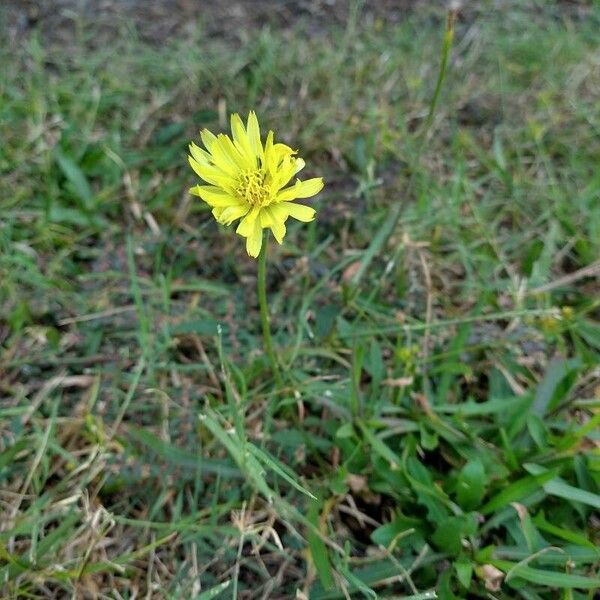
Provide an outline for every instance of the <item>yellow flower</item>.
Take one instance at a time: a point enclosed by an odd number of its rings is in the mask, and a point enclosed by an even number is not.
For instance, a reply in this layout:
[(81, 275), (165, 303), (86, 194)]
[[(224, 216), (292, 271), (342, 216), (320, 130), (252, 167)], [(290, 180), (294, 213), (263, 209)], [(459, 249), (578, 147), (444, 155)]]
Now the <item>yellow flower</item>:
[(246, 248), (249, 255), (256, 258), (262, 248), (262, 229), (269, 227), (278, 243), (282, 243), (286, 231), (285, 222), (289, 216), (306, 223), (314, 219), (315, 212), (313, 208), (292, 202), (296, 199), (313, 197), (322, 189), (324, 184), (321, 177), (301, 181), (297, 178), (293, 185), (286, 187), (290, 181), (305, 165), (303, 159), (295, 157), (296, 152), (286, 145), (279, 143), (275, 144), (273, 131), (269, 131), (264, 146), (261, 140), (258, 121), (255, 113), (250, 111), (246, 128), (238, 114), (231, 115), (232, 138), (224, 134), (214, 135), (205, 128), (200, 135), (206, 151), (192, 142), (189, 147), (190, 152), (189, 161), (192, 168), (208, 185), (196, 185), (189, 192), (198, 196), (212, 207), (212, 214), (219, 223), (229, 225), (241, 218), (236, 232), (246, 238)]

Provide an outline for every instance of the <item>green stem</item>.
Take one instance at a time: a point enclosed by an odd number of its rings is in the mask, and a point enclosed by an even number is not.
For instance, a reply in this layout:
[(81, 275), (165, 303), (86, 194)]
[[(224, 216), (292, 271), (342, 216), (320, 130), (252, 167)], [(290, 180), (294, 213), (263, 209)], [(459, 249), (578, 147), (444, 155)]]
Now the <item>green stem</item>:
[[(412, 193), (420, 161), (433, 121), (442, 87), (445, 80), (453, 41), (456, 16), (456, 10), (450, 9), (447, 17), (445, 33), (443, 41), (439, 71), (435, 89), (430, 104), (428, 114), (423, 128), (418, 135), (419, 139), (410, 177), (404, 197), (409, 198)], [(397, 226), (403, 211), (405, 204), (397, 201), (387, 214), (380, 228), (363, 255), (358, 269), (351, 280), (351, 292), (348, 297), (353, 297), (357, 291), (363, 276), (368, 272), (370, 264), (386, 244)]]
[(267, 298), (266, 291), (266, 260), (269, 237), (268, 230), (265, 230), (261, 250), (259, 255), (258, 270), (258, 292), (263, 338), (265, 349), (270, 362), (273, 375), (279, 387), (282, 385), (282, 381), (278, 363), (273, 349), (273, 345), (270, 328)]

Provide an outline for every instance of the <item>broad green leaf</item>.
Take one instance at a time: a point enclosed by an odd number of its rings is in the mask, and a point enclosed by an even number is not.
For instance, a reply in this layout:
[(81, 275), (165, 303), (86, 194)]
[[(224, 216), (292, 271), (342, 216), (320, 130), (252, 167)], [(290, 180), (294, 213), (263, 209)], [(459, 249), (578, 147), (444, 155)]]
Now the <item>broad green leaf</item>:
[(54, 202), (50, 207), (48, 214), (48, 221), (54, 223), (58, 223), (72, 225), (80, 227), (86, 226), (90, 224), (90, 217), (82, 210), (63, 206)]
[(319, 514), (320, 506), (316, 501), (310, 503), (307, 517), (316, 530), (309, 530), (307, 536), (309, 548), (315, 567), (323, 588), (327, 590), (334, 587), (334, 580), (328, 552), (326, 545), (316, 531), (320, 530), (319, 523)]
[(457, 357), (454, 360), (444, 361), (440, 368), (442, 374), (436, 392), (436, 404), (446, 404), (450, 401), (449, 393), (457, 374), (464, 371), (464, 364), (459, 358), (463, 348), (467, 342), (469, 336), (472, 329), (472, 325), (467, 323), (460, 326), (448, 349), (448, 355)]
[[(548, 546), (548, 543), (539, 532), (534, 524), (526, 507), (517, 503), (511, 504), (517, 513), (519, 519), (520, 527), (523, 536), (528, 550), (532, 554)], [(511, 522), (506, 526), (511, 527), (516, 527), (516, 522)], [(513, 538), (518, 539), (518, 534), (511, 534)]]
[(542, 381), (538, 385), (531, 410), (533, 413), (541, 417), (556, 407), (572, 384), (574, 375), (577, 371), (582, 363), (577, 359), (567, 359), (554, 358), (548, 365)]
[[(579, 545), (566, 545), (559, 549), (548, 549), (536, 557), (536, 563), (541, 565), (562, 568), (569, 564), (580, 565), (591, 565), (597, 562), (600, 556), (600, 549), (596, 548), (591, 548)], [(489, 562), (493, 558), (515, 561), (525, 561), (531, 557), (531, 553), (524, 547), (504, 546), (499, 546), (495, 548), (491, 548), (492, 552), (485, 556), (485, 560), (480, 557), (480, 553), (476, 554), (478, 562)]]
[(481, 461), (477, 458), (467, 461), (460, 473), (457, 484), (457, 500), (461, 507), (467, 510), (471, 510), (479, 507), (485, 494), (486, 484), (487, 481), (484, 467)]
[(417, 496), (418, 502), (427, 508), (429, 520), (437, 525), (444, 523), (448, 517), (450, 507), (454, 508), (452, 504), (442, 490), (433, 481), (431, 472), (419, 461), (413, 457), (409, 457), (406, 463), (405, 473)]
[(350, 438), (354, 435), (354, 428), (351, 422), (348, 422), (343, 424), (337, 429), (336, 433), (336, 437), (341, 439), (345, 439)]
[(92, 201), (93, 197), (92, 189), (86, 177), (78, 165), (69, 157), (61, 151), (57, 149), (55, 152), (56, 161), (66, 178), (72, 185), (83, 205), (88, 210), (93, 210), (93, 205)]
[(451, 516), (438, 525), (431, 538), (440, 549), (456, 556), (462, 550), (462, 540), (470, 536), (474, 535), (477, 530), (477, 522), (474, 514), (466, 514), (468, 515)]
[(238, 464), (241, 470), (245, 473), (260, 492), (268, 501), (272, 500), (274, 494), (268, 485), (264, 477), (264, 470), (254, 456), (249, 453), (242, 442), (235, 436), (226, 432), (218, 421), (219, 417), (213, 410), (207, 409), (205, 413), (200, 416), (200, 420), (223, 445)]
[(585, 340), (589, 344), (600, 351), (600, 326), (589, 320), (584, 320), (579, 323), (577, 329), (579, 333)]
[(173, 465), (194, 471), (210, 473), (217, 473), (229, 478), (240, 478), (242, 473), (229, 461), (227, 462), (222, 460), (205, 458), (198, 454), (193, 453), (168, 443), (158, 437), (146, 429), (130, 426), (127, 430), (127, 436), (146, 446), (160, 458)]
[(543, 512), (541, 512), (534, 517), (533, 518), (533, 522), (540, 530), (572, 543), (586, 547), (594, 550), (598, 553), (598, 557), (600, 560), (600, 550), (589, 540), (581, 533), (561, 527), (547, 521)]
[(496, 567), (512, 577), (518, 577), (530, 582), (547, 587), (552, 588), (591, 589), (600, 589), (600, 578), (594, 577), (588, 577), (580, 575), (534, 568), (517, 563), (501, 560), (492, 560), (491, 563)]
[(556, 477), (557, 471), (550, 471), (537, 476), (527, 476), (507, 486), (483, 506), (479, 511), (484, 515), (489, 514), (498, 509), (505, 508), (509, 503), (522, 500), (541, 487), (547, 482)]
[(407, 517), (403, 515), (399, 515), (390, 522), (382, 525), (376, 529), (371, 534), (371, 538), (375, 544), (388, 548), (397, 540), (401, 538), (406, 538), (412, 536), (416, 533), (420, 535), (423, 528), (423, 522), (419, 519)]
[(454, 567), (457, 575), (457, 578), (463, 587), (464, 587), (467, 591), (470, 587), (473, 571), (473, 567), (471, 563), (466, 559), (460, 559), (454, 563)]
[(531, 399), (527, 396), (528, 395), (504, 399), (495, 399), (480, 403), (470, 401), (458, 404), (435, 405), (431, 408), (436, 412), (448, 414), (458, 414), (466, 416), (474, 416), (498, 413), (517, 408), (521, 405), (526, 405)]
[(527, 428), (531, 437), (539, 449), (543, 449), (547, 447), (547, 431), (542, 418), (534, 413), (530, 413), (527, 418)]
[(372, 432), (370, 428), (361, 421), (357, 421), (358, 425), (362, 432), (366, 440), (373, 449), (376, 452), (385, 459), (389, 461), (392, 466), (399, 467), (401, 463), (400, 457), (391, 450), (388, 445)]
[(267, 453), (249, 442), (245, 447), (262, 463), (280, 476), (296, 489), (315, 501), (317, 498), (309, 491), (298, 483), (293, 472)]
[(48, 554), (52, 551), (57, 544), (68, 544), (76, 524), (82, 517), (75, 511), (70, 512), (72, 513), (63, 516), (58, 526), (42, 539), (39, 543), (36, 549), (36, 562), (48, 560), (49, 558)]
[[(560, 497), (571, 501), (578, 502), (588, 505), (600, 510), (600, 496), (591, 492), (577, 488), (567, 483), (559, 477), (556, 477), (548, 481), (543, 486), (544, 490), (550, 495)], [(529, 463), (523, 466), (526, 470), (536, 476), (545, 475), (550, 471), (538, 465)]]

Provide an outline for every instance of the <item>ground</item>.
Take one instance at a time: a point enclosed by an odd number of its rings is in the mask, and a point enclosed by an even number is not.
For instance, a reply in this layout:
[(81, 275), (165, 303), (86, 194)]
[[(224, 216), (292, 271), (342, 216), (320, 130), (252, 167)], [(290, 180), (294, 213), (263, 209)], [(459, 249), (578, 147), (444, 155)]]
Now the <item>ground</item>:
[[(599, 583), (600, 229), (600, 7), (594, 2), (487, 2), (456, 9), (453, 42), (440, 92), (436, 95), (447, 18), (445, 3), (308, 1), (206, 3), (189, 1), (7, 1), (0, 8), (0, 394), (0, 583), (3, 598), (423, 598), (591, 599)], [(257, 266), (234, 231), (217, 226), (206, 207), (186, 191), (197, 182), (186, 161), (186, 147), (202, 127), (226, 131), (229, 112), (251, 110), (306, 160), (306, 176), (324, 176), (327, 186), (313, 202), (318, 218), (308, 225), (291, 222), (283, 246), (270, 241), (268, 291), (275, 342), (285, 381), (278, 387), (263, 349), (256, 292)]]

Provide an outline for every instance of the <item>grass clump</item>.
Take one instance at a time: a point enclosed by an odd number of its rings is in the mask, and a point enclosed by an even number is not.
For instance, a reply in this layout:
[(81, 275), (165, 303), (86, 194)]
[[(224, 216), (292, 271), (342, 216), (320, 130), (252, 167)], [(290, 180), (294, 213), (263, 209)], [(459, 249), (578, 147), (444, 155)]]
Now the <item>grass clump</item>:
[[(598, 586), (599, 404), (600, 108), (597, 101), (600, 14), (590, 6), (582, 19), (557, 7), (515, 5), (500, 12), (468, 13), (458, 20), (449, 71), (423, 152), (415, 158), (434, 87), (443, 35), (443, 13), (417, 12), (393, 25), (359, 10), (343, 26), (333, 24), (309, 37), (310, 17), (286, 28), (265, 27), (246, 39), (207, 39), (200, 24), (185, 40), (151, 44), (129, 35), (97, 48), (84, 22), (68, 46), (55, 46), (39, 33), (1, 51), (5, 73), (0, 83), (0, 502), (0, 582), (4, 597), (334, 598), (338, 597), (590, 599)], [(286, 384), (276, 389), (262, 346), (255, 289), (256, 268), (233, 233), (218, 229), (204, 206), (185, 193), (194, 180), (185, 163), (186, 145), (200, 127), (225, 130), (227, 113), (255, 109), (307, 159), (307, 177), (324, 175), (328, 185), (317, 201), (318, 219), (305, 227), (289, 226), (286, 244), (272, 253), (269, 286), (272, 325)], [(355, 286), (355, 274), (394, 205), (403, 204), (399, 225)]]

